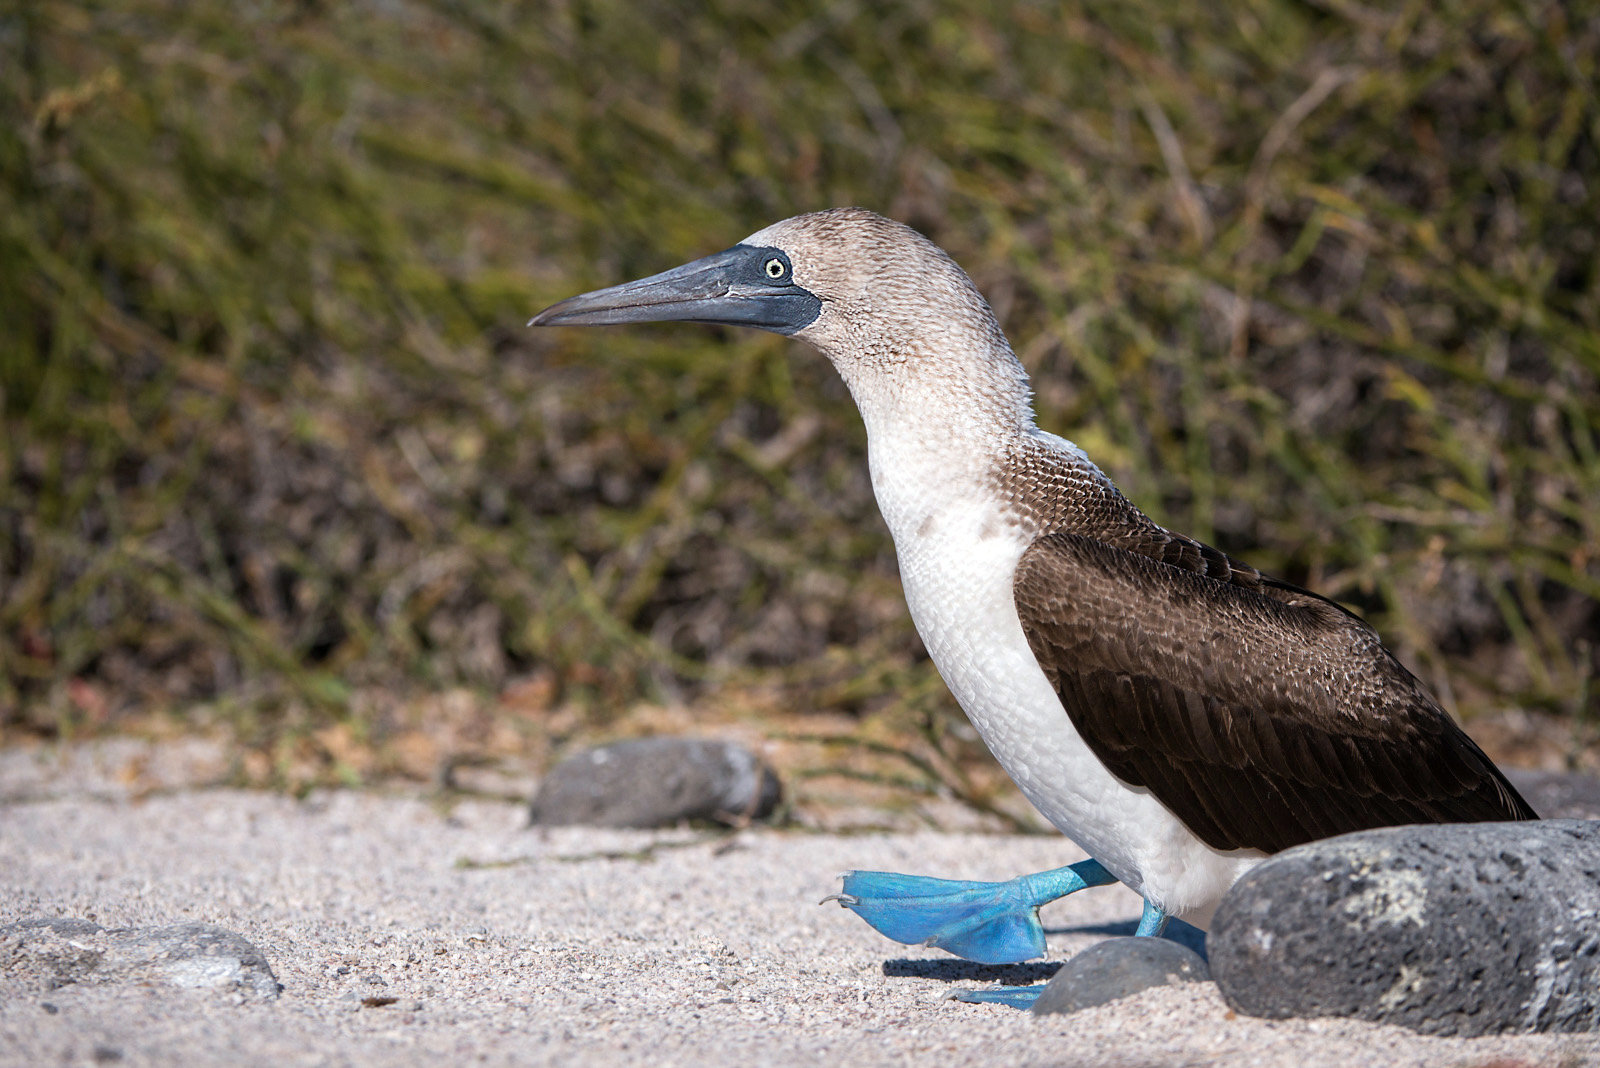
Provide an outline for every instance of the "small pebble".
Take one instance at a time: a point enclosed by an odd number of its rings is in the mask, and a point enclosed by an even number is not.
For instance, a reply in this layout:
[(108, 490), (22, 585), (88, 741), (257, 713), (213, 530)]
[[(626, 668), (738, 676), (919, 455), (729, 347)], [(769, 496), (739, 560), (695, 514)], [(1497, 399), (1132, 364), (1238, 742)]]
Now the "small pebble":
[(265, 999), (275, 998), (281, 989), (268, 962), (250, 942), (234, 932), (207, 924), (189, 923), (163, 927), (106, 929), (91, 921), (69, 918), (40, 918), (0, 927), (0, 969), (39, 989), (50, 990), (75, 983), (150, 982), (185, 988), (222, 988)]
[(1097, 944), (1069, 959), (1050, 981), (1031, 1009), (1034, 1014), (1066, 1014), (1105, 1004), (1157, 986), (1208, 980), (1210, 976), (1206, 961), (1191, 949), (1167, 939), (1129, 936), (1110, 939)]
[(531, 822), (536, 825), (583, 825), (640, 828), (668, 826), (687, 820), (706, 820), (731, 825), (764, 818), (775, 809), (783, 791), (776, 775), (755, 753), (734, 743), (675, 737), (659, 737), (622, 742), (583, 751), (558, 764), (545, 778), (531, 807)]

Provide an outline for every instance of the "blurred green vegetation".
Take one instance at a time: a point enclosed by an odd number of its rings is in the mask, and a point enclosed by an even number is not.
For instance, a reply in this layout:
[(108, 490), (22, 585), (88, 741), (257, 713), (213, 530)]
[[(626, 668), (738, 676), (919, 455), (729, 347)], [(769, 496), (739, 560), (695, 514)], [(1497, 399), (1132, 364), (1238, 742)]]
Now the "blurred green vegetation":
[(1358, 607), (1461, 715), (1514, 707), (1592, 718), (1600, 594), (1600, 102), (1600, 14), (1593, 3), (1405, 3), (1382, 8), (1344, 0), (803, 3), (385, 0), (349, 4), (6, 0), (0, 22), (0, 732), (60, 734), (114, 725), (157, 708), (222, 715), (259, 741), (341, 725), (372, 730), (384, 695), (469, 687), (489, 696), (528, 678), (598, 725), (635, 700), (759, 700), (760, 707), (948, 723), (953, 709), (904, 616), (890, 544), (871, 500), (858, 417), (826, 362), (782, 338), (688, 326), (532, 333), (521, 324), (554, 299), (677, 265), (795, 212), (858, 203), (912, 223), (952, 252), (990, 298), (1037, 385), (1041, 425), (1075, 439), (1156, 519)]

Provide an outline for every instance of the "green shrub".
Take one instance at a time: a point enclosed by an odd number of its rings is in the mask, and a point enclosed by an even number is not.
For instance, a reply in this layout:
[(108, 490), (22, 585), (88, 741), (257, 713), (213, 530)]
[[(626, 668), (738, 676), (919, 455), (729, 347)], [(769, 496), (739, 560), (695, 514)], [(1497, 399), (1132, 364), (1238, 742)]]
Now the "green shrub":
[(93, 710), (74, 686), (113, 695), (103, 717), (222, 698), (263, 726), (349, 716), (361, 688), (500, 687), (509, 676), (552, 672), (563, 697), (602, 717), (629, 700), (755, 686), (792, 708), (950, 710), (900, 605), (891, 547), (871, 501), (858, 418), (825, 362), (782, 339), (685, 326), (531, 333), (521, 323), (553, 299), (669, 267), (798, 211), (857, 202), (911, 222), (948, 248), (985, 289), (1037, 383), (1041, 425), (1075, 439), (1157, 519), (1363, 609), (1400, 653), (1462, 713), (1514, 705), (1587, 715), (1600, 619), (1600, 286), (1595, 239), (1600, 210), (1599, 16), (1590, 5), (1411, 4), (1398, 14), (1341, 0), (1096, 4), (504, 3), (37, 3), (0, 12), (0, 588), (0, 725), (61, 732)]

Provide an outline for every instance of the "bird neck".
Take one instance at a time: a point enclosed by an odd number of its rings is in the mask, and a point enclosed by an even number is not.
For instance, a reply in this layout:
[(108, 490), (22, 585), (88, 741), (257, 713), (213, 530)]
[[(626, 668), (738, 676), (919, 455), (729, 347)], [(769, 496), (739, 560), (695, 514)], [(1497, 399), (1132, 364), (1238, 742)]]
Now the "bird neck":
[(929, 517), (953, 507), (1000, 507), (995, 476), (1022, 439), (1036, 433), (1026, 374), (1008, 346), (955, 355), (948, 351), (912, 356), (886, 354), (871, 359), (835, 360), (859, 408), (867, 430), (871, 476), (879, 506), (903, 554), (928, 526)]
[(949, 449), (972, 455), (992, 454), (1009, 440), (1035, 428), (1027, 373), (997, 330), (998, 338), (942, 339), (940, 345), (910, 346), (883, 351), (857, 350), (844, 357), (828, 353), (850, 390), (869, 432), (869, 439), (910, 438), (933, 450), (946, 442)]

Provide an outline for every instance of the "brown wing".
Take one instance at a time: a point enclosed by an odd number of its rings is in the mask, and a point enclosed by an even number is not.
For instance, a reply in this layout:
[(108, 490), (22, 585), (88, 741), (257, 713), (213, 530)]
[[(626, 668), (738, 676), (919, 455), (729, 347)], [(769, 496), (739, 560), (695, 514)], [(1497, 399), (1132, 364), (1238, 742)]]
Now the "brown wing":
[[(1113, 773), (1126, 782), (1147, 788), (1200, 838), (1217, 849), (1255, 848), (1270, 853), (1314, 839), (1362, 829), (1400, 824), (1535, 819), (1536, 815), (1496, 768), (1358, 618), (1318, 596), (1262, 577), (1214, 551), (1198, 552), (1193, 570), (1077, 535), (1058, 533), (1038, 538), (1020, 560), (1014, 582), (1015, 602), (1030, 644), (1082, 738)], [(1205, 577), (1226, 567), (1239, 577)]]

